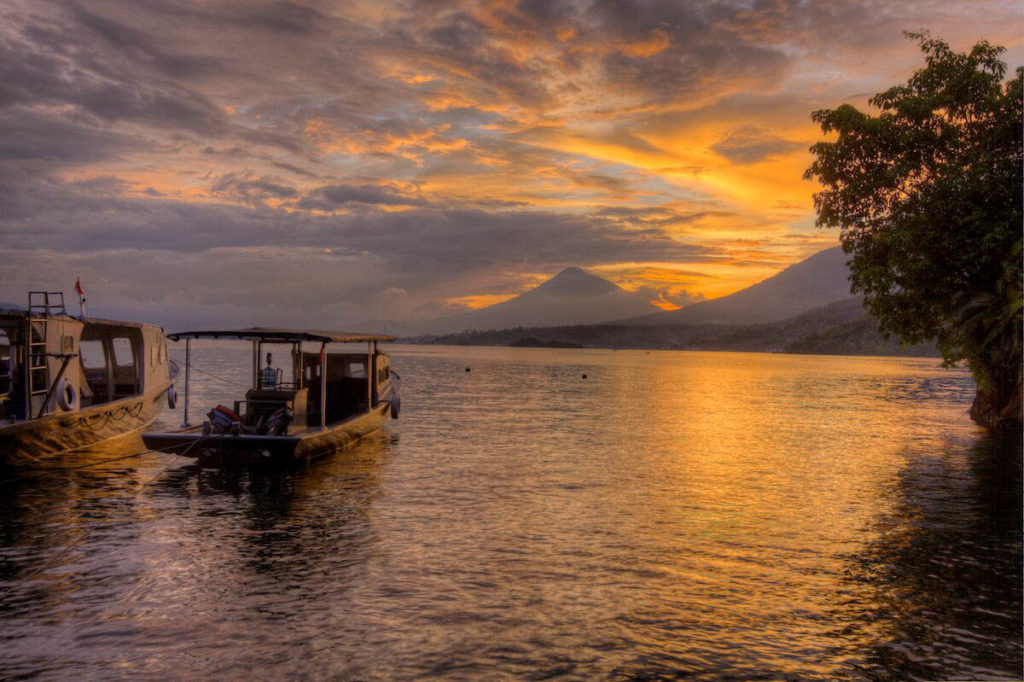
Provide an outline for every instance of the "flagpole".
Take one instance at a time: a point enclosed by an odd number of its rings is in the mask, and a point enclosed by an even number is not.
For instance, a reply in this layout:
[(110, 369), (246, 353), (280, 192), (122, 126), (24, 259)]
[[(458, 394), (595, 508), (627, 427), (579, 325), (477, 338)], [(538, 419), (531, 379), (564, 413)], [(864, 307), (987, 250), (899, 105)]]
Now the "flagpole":
[(80, 278), (76, 278), (75, 289), (79, 297), (80, 309), (80, 318), (84, 319), (86, 315), (86, 300), (83, 289), (80, 282)]

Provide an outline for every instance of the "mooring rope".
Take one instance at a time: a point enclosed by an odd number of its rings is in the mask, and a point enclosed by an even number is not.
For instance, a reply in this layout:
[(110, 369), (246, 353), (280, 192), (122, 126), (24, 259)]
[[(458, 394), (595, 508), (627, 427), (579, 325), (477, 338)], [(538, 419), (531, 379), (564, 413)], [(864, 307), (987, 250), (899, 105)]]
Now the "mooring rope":
[(190, 368), (201, 373), (229, 384), (247, 389), (251, 388), (251, 386), (247, 384), (243, 384), (230, 379), (228, 379), (197, 367), (191, 363), (186, 363), (186, 367)]

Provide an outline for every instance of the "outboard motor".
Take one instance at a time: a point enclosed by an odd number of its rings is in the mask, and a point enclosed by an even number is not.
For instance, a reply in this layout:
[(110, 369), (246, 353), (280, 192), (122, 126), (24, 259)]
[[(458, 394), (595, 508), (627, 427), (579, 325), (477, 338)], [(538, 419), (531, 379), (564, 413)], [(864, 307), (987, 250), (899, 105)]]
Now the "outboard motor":
[(267, 435), (280, 436), (286, 434), (288, 426), (291, 422), (293, 418), (293, 410), (287, 406), (284, 406), (272, 413), (267, 420), (265, 424), (265, 432)]
[(244, 429), (241, 417), (228, 408), (222, 405), (218, 405), (207, 414), (209, 421), (204, 424), (203, 432), (215, 434), (229, 434), (237, 435), (244, 433)]

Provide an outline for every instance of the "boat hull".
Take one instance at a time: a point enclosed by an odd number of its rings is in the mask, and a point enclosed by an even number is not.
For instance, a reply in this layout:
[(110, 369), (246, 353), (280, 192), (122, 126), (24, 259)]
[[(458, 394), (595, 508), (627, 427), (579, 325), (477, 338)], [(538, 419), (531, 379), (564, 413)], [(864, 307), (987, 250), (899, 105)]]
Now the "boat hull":
[(159, 390), (83, 409), (78, 412), (60, 413), (26, 421), (0, 425), (0, 463), (6, 466), (31, 466), (40, 465), (66, 452), (88, 448), (113, 439), (137, 433), (149, 426), (161, 412), (165, 400), (167, 386)]
[(176, 432), (148, 432), (141, 435), (148, 448), (195, 458), (205, 465), (220, 466), (280, 465), (310, 460), (346, 448), (381, 427), (390, 413), (390, 404), (385, 402), (370, 410), (320, 430), (310, 429), (301, 434), (284, 436), (213, 434), (203, 435), (198, 427)]

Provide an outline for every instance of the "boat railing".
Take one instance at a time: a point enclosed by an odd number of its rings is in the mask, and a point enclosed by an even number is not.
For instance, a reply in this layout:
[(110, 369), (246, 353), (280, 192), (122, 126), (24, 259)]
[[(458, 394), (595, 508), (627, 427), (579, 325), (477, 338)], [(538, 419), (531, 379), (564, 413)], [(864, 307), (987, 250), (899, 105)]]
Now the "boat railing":
[(30, 291), (28, 309), (30, 317), (48, 317), (54, 315), (66, 315), (66, 308), (64, 299), (64, 295), (62, 291)]

